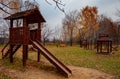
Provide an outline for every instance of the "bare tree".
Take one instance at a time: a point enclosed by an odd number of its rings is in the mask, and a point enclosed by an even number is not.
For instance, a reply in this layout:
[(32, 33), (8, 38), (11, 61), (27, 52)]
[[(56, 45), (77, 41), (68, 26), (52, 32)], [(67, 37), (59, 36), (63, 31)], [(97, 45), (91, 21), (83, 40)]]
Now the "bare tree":
[(62, 40), (61, 35), (61, 28), (58, 26), (56, 26), (54, 30), (54, 40), (55, 38), (57, 42), (61, 40)]
[[(63, 32), (65, 36), (66, 37), (64, 38), (68, 38), (70, 42), (70, 46), (72, 46), (73, 40), (73, 39), (76, 35), (77, 24), (78, 16), (78, 12), (77, 11), (73, 11), (67, 14), (66, 15), (64, 19), (63, 20), (63, 24), (62, 22), (63, 26)], [(67, 33), (67, 37), (66, 36)]]
[(44, 24), (42, 28), (42, 32), (41, 33), (44, 46), (46, 42), (46, 40), (50, 39), (49, 38), (53, 33), (53, 31), (46, 25), (48, 24)]
[[(55, 4), (57, 8), (65, 14), (65, 12), (64, 8), (60, 7), (62, 6), (64, 6), (66, 5), (62, 3), (62, 0), (52, 0)], [(52, 5), (48, 0), (44, 0), (49, 4)]]
[[(117, 23), (117, 27), (119, 35), (118, 33), (118, 39), (120, 40), (120, 32), (119, 34), (120, 30), (120, 8), (117, 8), (117, 10), (115, 14), (118, 18)], [(120, 0), (119, 0), (119, 4), (120, 2)], [(119, 41), (117, 42), (120, 42), (120, 41)]]
[[(12, 10), (18, 10), (18, 9), (22, 10), (20, 9), (25, 7), (25, 9), (29, 9), (30, 6), (35, 6), (33, 5), (37, 6), (39, 5), (33, 4), (35, 3), (39, 4), (34, 0), (33, 1), (35, 2), (31, 3), (33, 2), (27, 1), (25, 1), (24, 5), (23, 2), (22, 4), (23, 0), (0, 0), (0, 11), (2, 11), (6, 13), (7, 14), (13, 14), (9, 11)], [(65, 6), (64, 5), (61, 0), (52, 0), (56, 5), (59, 10), (65, 13), (64, 9), (62, 8), (61, 7), (61, 6)], [(52, 5), (49, 1), (45, 0), (48, 4)], [(16, 3), (16, 1), (22, 2), (20, 4)], [(13, 7), (13, 6), (17, 6), (18, 7)], [(12, 4), (12, 8), (11, 6)]]
[(99, 16), (99, 28), (98, 33), (102, 33), (109, 34), (109, 35), (113, 41), (114, 43), (118, 44), (119, 40), (119, 30), (117, 24), (114, 22), (109, 18), (103, 15)]
[(117, 9), (116, 16), (120, 17), (120, 9)]
[(19, 11), (21, 7), (20, 5), (20, 1), (18, 0), (1, 0), (0, 3), (1, 7), (0, 5), (0, 11), (5, 12), (7, 14), (12, 14)]

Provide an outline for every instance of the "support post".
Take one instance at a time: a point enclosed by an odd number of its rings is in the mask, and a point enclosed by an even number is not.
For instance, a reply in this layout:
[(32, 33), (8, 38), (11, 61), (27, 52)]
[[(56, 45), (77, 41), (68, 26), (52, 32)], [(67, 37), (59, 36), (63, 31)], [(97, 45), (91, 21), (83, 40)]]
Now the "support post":
[(40, 50), (38, 50), (38, 54), (37, 61), (40, 62), (41, 55), (40, 54)]
[(97, 41), (97, 53), (99, 52), (98, 48), (99, 50), (99, 45)]
[(42, 24), (38, 23), (37, 35), (37, 39), (40, 43), (41, 41), (41, 25)]
[[(38, 23), (37, 35), (37, 39), (40, 43), (41, 41), (41, 25), (42, 24)], [(38, 54), (37, 59), (38, 63), (40, 60), (40, 55), (41, 57), (40, 52), (42, 51), (38, 50)]]
[(13, 53), (12, 55), (13, 51), (13, 45), (10, 44), (10, 52), (9, 56), (10, 60), (10, 63), (13, 63)]
[[(9, 56), (10, 60), (10, 63), (13, 63), (13, 53), (12, 55), (13, 51), (13, 46), (14, 45), (10, 44), (10, 52)], [(10, 28), (13, 28), (13, 19), (10, 19)], [(10, 42), (12, 41), (12, 37), (11, 30), (10, 31), (10, 40), (9, 38)]]
[(28, 45), (27, 41), (28, 41), (27, 35), (28, 35), (26, 31), (27, 31), (26, 28), (28, 24), (27, 23), (27, 18), (25, 16), (23, 19), (23, 66), (26, 66), (26, 62), (28, 57)]
[(26, 66), (27, 55), (28, 51), (28, 45), (23, 45), (23, 66)]
[(102, 47), (103, 45), (102, 44), (104, 43), (100, 42), (101, 43), (100, 46), (100, 53), (102, 53)]
[(110, 41), (110, 52), (112, 52), (112, 41)]
[(110, 42), (108, 40), (107, 45), (108, 43), (107, 47), (108, 53), (107, 51), (108, 55), (110, 52), (110, 48), (109, 50), (110, 46)]

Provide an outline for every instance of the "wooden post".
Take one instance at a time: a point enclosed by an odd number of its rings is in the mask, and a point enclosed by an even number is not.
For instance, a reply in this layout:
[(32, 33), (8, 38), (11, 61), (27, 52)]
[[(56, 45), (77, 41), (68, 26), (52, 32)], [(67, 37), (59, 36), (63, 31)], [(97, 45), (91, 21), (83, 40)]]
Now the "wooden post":
[(40, 52), (38, 49), (38, 54), (37, 57), (38, 55), (37, 60), (39, 62), (41, 57)]
[(26, 66), (27, 55), (28, 51), (28, 45), (23, 45), (23, 66)]
[[(10, 52), (9, 57), (10, 59), (10, 63), (13, 63), (13, 54), (12, 56), (13, 50), (13, 46), (10, 42)], [(13, 28), (13, 19), (10, 19), (10, 28)], [(10, 29), (10, 39), (9, 39), (11, 42), (12, 38), (11, 35), (12, 37), (11, 31)]]
[(28, 30), (26, 30), (27, 24), (27, 20), (25, 16), (23, 19), (23, 60), (22, 58), (23, 62), (23, 66), (26, 66), (26, 61), (28, 57), (28, 44), (26, 43), (28, 39), (29, 40), (28, 38), (27, 40), (27, 35), (26, 31)]
[(14, 20), (10, 19), (10, 26), (9, 30), (10, 36), (9, 40), (11, 44), (13, 38), (12, 37), (12, 32), (11, 28), (13, 28), (13, 21)]
[(37, 35), (37, 39), (40, 43), (41, 41), (41, 25), (42, 24), (38, 23)]
[(112, 41), (110, 41), (110, 52), (112, 52)]
[(104, 43), (100, 42), (101, 43), (100, 46), (101, 46), (100, 49), (100, 53), (102, 53), (102, 47), (103, 45), (102, 44)]
[(107, 53), (110, 53), (110, 48), (109, 50), (110, 46), (110, 41), (107, 42), (108, 46), (107, 44), (107, 51), (108, 49)]
[(10, 44), (10, 52), (9, 56), (10, 60), (10, 63), (13, 63), (13, 53), (12, 55), (13, 51), (13, 46), (14, 45)]
[[(41, 41), (41, 25), (42, 24), (38, 23), (37, 35), (37, 39), (40, 43)], [(37, 62), (38, 61), (39, 62), (41, 57), (40, 52), (42, 51), (38, 50)]]
[(99, 45), (97, 41), (97, 54), (99, 51)]

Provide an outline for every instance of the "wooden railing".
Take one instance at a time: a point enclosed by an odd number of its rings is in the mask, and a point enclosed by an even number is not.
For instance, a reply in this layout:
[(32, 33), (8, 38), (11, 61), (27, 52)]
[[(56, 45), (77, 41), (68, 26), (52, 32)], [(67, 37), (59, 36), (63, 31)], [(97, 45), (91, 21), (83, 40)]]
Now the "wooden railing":
[(10, 43), (13, 44), (25, 44), (29, 43), (29, 28), (25, 27), (18, 27), (14, 28), (10, 28)]

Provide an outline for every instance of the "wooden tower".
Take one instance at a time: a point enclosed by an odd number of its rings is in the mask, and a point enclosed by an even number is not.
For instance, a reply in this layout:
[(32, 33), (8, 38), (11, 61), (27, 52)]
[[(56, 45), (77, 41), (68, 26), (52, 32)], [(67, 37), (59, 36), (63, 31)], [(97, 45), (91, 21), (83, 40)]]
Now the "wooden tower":
[[(38, 9), (39, 8), (36, 8), (29, 10), (21, 12), (20, 12), (13, 14), (12, 15), (5, 18), (3, 19), (10, 20), (10, 27), (9, 31), (10, 33), (10, 37), (9, 41), (10, 47), (8, 51), (10, 52), (8, 52), (9, 54), (11, 64), (13, 61), (13, 57), (14, 53), (18, 50), (16, 49), (20, 48), (22, 45), (23, 49), (23, 66), (27, 65), (26, 64), (26, 61), (28, 57), (28, 45), (30, 44), (30, 40), (39, 40), (41, 43), (41, 23), (45, 22), (45, 20)], [(13, 26), (13, 22), (16, 20), (20, 20), (18, 19), (22, 19), (23, 26), (22, 27), (16, 26), (18, 27)], [(29, 30), (31, 29), (27, 26), (30, 24), (34, 24), (32, 23), (37, 23), (38, 27), (38, 28), (34, 30)], [(39, 52), (38, 50), (38, 62), (39, 60), (40, 50)]]
[[(12, 15), (5, 18), (6, 20), (10, 20), (10, 39), (8, 44), (3, 48), (2, 53), (3, 58), (5, 58), (8, 54), (9, 56), (11, 64), (13, 61), (13, 56), (16, 51), (22, 46), (23, 52), (22, 50), (23, 55), (22, 53), (23, 61), (23, 66), (26, 66), (26, 61), (28, 58), (28, 45), (30, 44), (38, 50), (38, 55), (37, 59), (39, 62), (40, 58), (40, 53), (52, 64), (61, 72), (67, 77), (71, 76), (72, 74), (71, 70), (61, 62), (48, 50), (41, 44), (41, 23), (45, 22), (45, 21), (38, 9), (39, 8), (36, 8), (34, 9), (22, 12), (16, 13)], [(23, 21), (23, 26), (21, 27), (14, 27), (14, 23), (12, 22), (15, 20), (19, 20), (17, 19), (22, 19)], [(35, 24), (33, 23), (37, 23), (38, 27), (39, 28), (35, 29), (30, 30), (29, 24)], [(4, 55), (3, 51), (9, 43), (10, 46), (7, 52)]]

